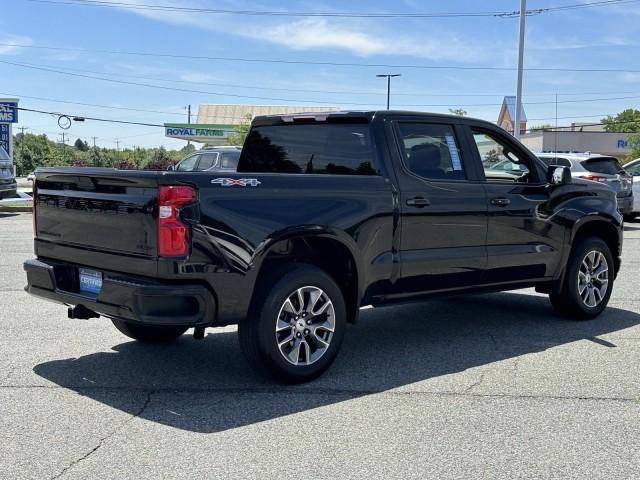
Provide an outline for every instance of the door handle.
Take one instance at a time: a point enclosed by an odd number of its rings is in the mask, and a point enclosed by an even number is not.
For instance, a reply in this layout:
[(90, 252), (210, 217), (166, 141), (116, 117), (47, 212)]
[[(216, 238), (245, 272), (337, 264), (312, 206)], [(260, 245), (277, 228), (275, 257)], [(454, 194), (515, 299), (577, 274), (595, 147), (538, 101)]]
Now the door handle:
[(499, 197), (491, 199), (491, 203), (492, 205), (504, 207), (509, 205), (512, 202), (507, 198), (502, 197)]
[(405, 203), (409, 206), (417, 207), (418, 208), (422, 208), (430, 205), (430, 201), (427, 199), (423, 197), (415, 197), (411, 199), (408, 199)]

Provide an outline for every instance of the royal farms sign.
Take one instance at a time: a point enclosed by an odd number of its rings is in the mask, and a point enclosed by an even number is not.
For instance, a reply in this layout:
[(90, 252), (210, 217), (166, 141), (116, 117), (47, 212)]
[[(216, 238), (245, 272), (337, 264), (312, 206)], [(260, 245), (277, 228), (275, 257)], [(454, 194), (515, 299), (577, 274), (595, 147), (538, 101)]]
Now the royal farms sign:
[(186, 124), (164, 123), (165, 133), (165, 137), (174, 138), (212, 144), (213, 143), (224, 143), (229, 134), (233, 132), (236, 126), (232, 125), (207, 124)]

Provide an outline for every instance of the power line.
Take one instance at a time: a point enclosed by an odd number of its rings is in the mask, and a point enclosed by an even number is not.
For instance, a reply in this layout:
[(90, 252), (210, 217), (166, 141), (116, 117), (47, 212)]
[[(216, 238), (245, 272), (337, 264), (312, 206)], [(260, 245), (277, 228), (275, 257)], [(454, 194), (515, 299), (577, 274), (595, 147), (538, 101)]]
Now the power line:
[[(26, 0), (31, 2), (55, 5), (80, 6), (85, 6), (145, 11), (157, 11), (208, 14), (254, 16), (287, 17), (330, 17), (353, 18), (371, 18), (375, 19), (386, 18), (449, 18), (472, 17), (491, 17), (508, 18), (518, 15), (520, 11), (480, 11), (458, 12), (326, 12), (292, 11), (242, 10), (219, 9), (194, 7), (183, 7), (172, 5), (130, 3), (121, 1), (93, 0)], [(598, 7), (635, 2), (639, 0), (603, 0), (590, 2), (532, 9), (526, 11), (526, 15), (533, 15), (570, 10)]]
[(112, 119), (107, 119), (92, 117), (88, 117), (79, 115), (69, 114), (58, 112), (45, 111), (36, 109), (32, 109), (23, 107), (17, 107), (18, 110), (35, 113), (45, 114), (53, 116), (62, 117), (74, 118), (75, 117), (81, 118), (85, 120), (90, 120), (102, 122), (136, 125), (158, 127), (165, 127), (161, 124), (157, 124), (138, 122), (127, 121)]
[[(0, 46), (6, 46), (16, 48), (36, 49), (82, 53), (122, 55), (164, 58), (221, 61), (278, 64), (327, 66), (342, 67), (383, 68), (443, 70), (480, 71), (499, 71), (510, 72), (515, 71), (516, 67), (470, 66), (441, 65), (399, 64), (371, 63), (343, 62), (274, 59), (260, 58), (226, 57), (146, 52), (100, 49), (91, 49), (20, 44), (14, 43), (0, 43)], [(640, 73), (640, 69), (592, 68), (528, 67), (524, 71), (541, 72), (614, 73)]]
[[(375, 91), (329, 90), (306, 89), (275, 87), (229, 83), (207, 82), (179, 79), (173, 79), (118, 73), (114, 73), (69, 67), (65, 67), (66, 71), (94, 74), (115, 77), (120, 77), (163, 82), (171, 84), (190, 84), (232, 88), (309, 93), (357, 95), (367, 95), (371, 96), (384, 95), (384, 90)], [(394, 96), (431, 97), (503, 97), (505, 93), (446, 93), (404, 92), (394, 92)], [(541, 97), (558, 95), (563, 96), (594, 95), (604, 95), (611, 94), (611, 91), (603, 92), (574, 92), (563, 92), (529, 93), (526, 97)], [(28, 66), (54, 69), (58, 67), (52, 65), (21, 62), (21, 65)], [(159, 113), (166, 113), (158, 111), (138, 109), (133, 109), (137, 111)], [(635, 92), (621, 91), (616, 94), (631, 94)], [(178, 112), (166, 112), (168, 113), (183, 114)], [(86, 104), (90, 106), (100, 106), (93, 104)], [(16, 95), (5, 93), (3, 95)], [(105, 108), (117, 108), (110, 106)], [(36, 96), (31, 98), (38, 99)], [(125, 107), (117, 107), (123, 109)]]
[[(17, 107), (18, 110), (29, 112), (49, 115), (59, 117), (76, 118), (84, 120), (89, 120), (101, 122), (114, 123), (120, 124), (135, 125), (165, 128), (164, 124), (158, 124), (139, 122), (119, 120), (85, 116), (74, 114), (58, 112), (47, 111), (22, 107)], [(235, 130), (219, 129), (223, 131), (232, 132)], [(117, 137), (121, 139), (126, 137)]]
[(137, 112), (152, 113), (175, 115), (182, 115), (182, 113), (178, 112), (142, 109), (129, 107), (124, 107), (112, 106), (66, 100), (54, 99), (43, 97), (23, 95), (12, 93), (0, 92), (0, 95), (5, 95), (10, 97), (14, 97), (45, 101), (49, 102), (87, 106), (109, 109), (131, 111)]
[[(376, 103), (368, 102), (349, 102), (329, 100), (314, 100), (253, 96), (188, 89), (121, 80), (76, 73), (24, 64), (0, 60), (1, 63), (19, 67), (44, 71), (76, 77), (98, 80), (113, 83), (179, 92), (204, 94), (206, 95), (223, 96), (246, 99), (253, 99), (314, 104), (325, 104), (332, 103), (355, 106), (365, 106), (369, 107)], [(640, 98), (640, 95), (625, 96), (589, 99), (581, 99), (565, 100), (558, 102), (563, 104), (636, 99)], [(417, 103), (413, 104), (397, 104), (397, 106), (404, 107), (451, 107), (453, 103), (441, 104), (424, 104)], [(489, 103), (461, 104), (456, 102), (454, 106), (466, 107), (502, 106), (502, 103)], [(526, 102), (525, 105), (545, 105), (557, 103), (553, 101), (543, 101), (539, 102)]]

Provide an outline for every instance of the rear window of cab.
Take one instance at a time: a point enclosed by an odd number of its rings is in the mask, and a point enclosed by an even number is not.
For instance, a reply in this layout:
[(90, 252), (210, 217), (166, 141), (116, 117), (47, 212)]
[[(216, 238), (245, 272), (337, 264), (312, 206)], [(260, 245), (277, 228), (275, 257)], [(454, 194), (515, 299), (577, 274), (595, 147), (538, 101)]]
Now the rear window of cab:
[(281, 173), (353, 175), (379, 175), (373, 166), (375, 155), (370, 125), (365, 123), (313, 123), (303, 124), (256, 126), (251, 129), (244, 144), (238, 166), (237, 172), (266, 173), (272, 172)]

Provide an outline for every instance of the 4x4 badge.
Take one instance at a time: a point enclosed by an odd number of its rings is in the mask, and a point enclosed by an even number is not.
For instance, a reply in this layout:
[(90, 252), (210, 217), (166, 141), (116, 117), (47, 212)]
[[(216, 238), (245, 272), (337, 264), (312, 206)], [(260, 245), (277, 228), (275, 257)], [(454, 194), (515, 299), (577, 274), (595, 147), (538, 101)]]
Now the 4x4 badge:
[(247, 187), (246, 186), (256, 187), (262, 183), (259, 180), (254, 178), (241, 178), (237, 179), (231, 178), (218, 178), (211, 180), (211, 184), (219, 184), (224, 187), (235, 186)]

